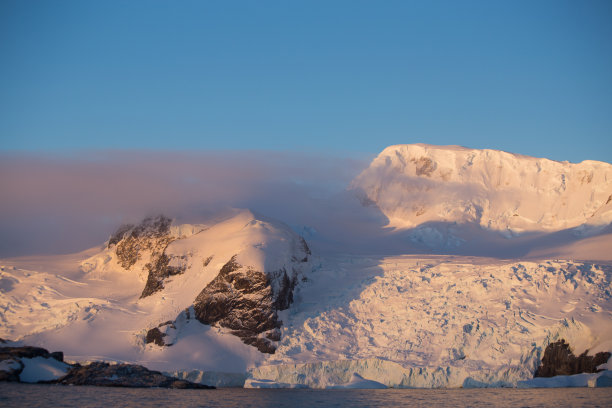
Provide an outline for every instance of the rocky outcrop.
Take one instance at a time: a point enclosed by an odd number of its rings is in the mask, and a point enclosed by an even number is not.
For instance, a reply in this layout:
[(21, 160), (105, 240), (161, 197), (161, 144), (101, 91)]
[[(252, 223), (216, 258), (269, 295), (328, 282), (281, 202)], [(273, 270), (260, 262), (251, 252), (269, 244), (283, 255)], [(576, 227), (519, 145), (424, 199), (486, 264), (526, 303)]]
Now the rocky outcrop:
[(554, 343), (550, 343), (545, 350), (541, 365), (535, 371), (534, 377), (553, 377), (559, 375), (572, 375), (584, 373), (595, 373), (601, 371), (597, 369), (598, 366), (607, 362), (611, 355), (609, 352), (600, 352), (592, 356), (587, 356), (588, 350), (587, 350), (577, 357), (573, 353), (568, 343), (563, 339)]
[(113, 365), (102, 362), (95, 362), (85, 366), (76, 365), (67, 373), (69, 374), (54, 382), (66, 385), (82, 385), (145, 388), (154, 387), (166, 388), (193, 389), (211, 389), (215, 387), (202, 384), (198, 384), (166, 376), (156, 371), (152, 371), (142, 366), (129, 364), (121, 364)]
[[(146, 264), (145, 267), (148, 271), (148, 276), (147, 281), (140, 298), (146, 297), (164, 288), (164, 281), (171, 276), (178, 275), (184, 273), (186, 269), (186, 265), (172, 266), (169, 265), (171, 258), (164, 253), (162, 253), (156, 257), (152, 255), (152, 262)], [(181, 259), (185, 259), (184, 255)]]
[[(72, 385), (82, 385), (128, 387), (194, 388), (203, 389), (214, 387), (201, 384), (196, 384), (189, 381), (176, 379), (138, 365), (126, 364), (113, 365), (102, 362), (95, 362), (85, 366), (79, 364), (69, 365), (65, 364), (61, 365), (69, 370), (63, 377), (52, 380), (38, 382)], [(37, 358), (54, 359), (63, 363), (63, 352), (49, 352), (43, 348), (24, 346), (20, 347), (0, 347), (0, 381), (21, 382), (20, 375), (24, 370), (27, 360)]]
[(137, 261), (141, 259), (145, 252), (149, 252), (152, 254), (161, 254), (167, 246), (172, 240), (170, 236), (170, 229), (171, 219), (161, 215), (156, 217), (146, 217), (140, 224), (136, 225), (129, 224), (121, 226), (110, 238), (108, 244), (108, 249), (115, 245), (115, 249), (120, 265), (126, 270), (132, 267)]
[(43, 348), (27, 346), (23, 346), (19, 347), (0, 347), (0, 361), (8, 359), (35, 358), (35, 357), (52, 358), (56, 359), (58, 361), (63, 362), (63, 352), (50, 352)]
[(114, 247), (119, 264), (128, 271), (140, 260), (144, 259), (149, 261), (142, 267), (147, 276), (147, 281), (141, 294), (140, 299), (149, 296), (163, 289), (165, 280), (172, 276), (184, 273), (186, 266), (179, 261), (185, 259), (179, 259), (178, 265), (170, 265), (173, 258), (165, 253), (166, 248), (175, 239), (170, 232), (171, 219), (162, 215), (155, 217), (147, 217), (138, 225), (129, 224), (123, 225), (111, 236), (108, 242), (108, 249)]
[(300, 248), (304, 255), (304, 257), (298, 260), (297, 257), (293, 256), (292, 259), (293, 262), (308, 262), (308, 257), (312, 254), (310, 249), (303, 237), (299, 237), (299, 245), (302, 247)]
[[(169, 329), (176, 330), (177, 328), (172, 321), (168, 321), (158, 325), (158, 326), (149, 330), (148, 331), (145, 337), (145, 343), (148, 344), (153, 343), (159, 346), (170, 346), (174, 343), (168, 342), (164, 339), (167, 335), (166, 331)], [(160, 330), (160, 328), (166, 329), (164, 331)]]
[(166, 334), (161, 332), (156, 326), (155, 328), (148, 330), (148, 331), (145, 337), (145, 343), (148, 344), (153, 343), (157, 345), (162, 346), (166, 345), (163, 339), (166, 335)]
[(232, 330), (233, 334), (239, 336), (244, 343), (255, 346), (260, 352), (273, 354), (276, 348), (273, 342), (280, 340), (280, 331), (281, 323), (278, 319), (277, 311), (287, 309), (293, 300), (293, 291), (297, 282), (297, 273), (291, 273), (291, 277), (284, 268), (280, 270), (269, 274), (238, 264), (234, 255), (221, 269), (217, 277), (207, 285), (197, 297), (194, 304), (195, 318), (203, 324), (221, 326)]

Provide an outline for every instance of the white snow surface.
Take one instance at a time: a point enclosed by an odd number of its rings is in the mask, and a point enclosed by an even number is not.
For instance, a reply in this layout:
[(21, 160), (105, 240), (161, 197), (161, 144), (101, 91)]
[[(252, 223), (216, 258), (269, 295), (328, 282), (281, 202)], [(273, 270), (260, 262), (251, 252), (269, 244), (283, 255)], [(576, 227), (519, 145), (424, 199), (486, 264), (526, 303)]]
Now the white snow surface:
[(374, 203), (389, 220), (389, 226), (401, 229), (412, 228), (431, 222), (444, 222), (461, 224), (474, 223), (486, 229), (500, 232), (509, 237), (532, 231), (553, 231), (577, 227), (576, 234), (587, 235), (597, 233), (612, 221), (612, 164), (588, 160), (577, 164), (525, 156), (493, 150), (478, 150), (455, 146), (435, 146), (423, 144), (390, 146), (380, 153), (367, 168), (353, 182), (351, 187), (359, 192), (364, 203)]

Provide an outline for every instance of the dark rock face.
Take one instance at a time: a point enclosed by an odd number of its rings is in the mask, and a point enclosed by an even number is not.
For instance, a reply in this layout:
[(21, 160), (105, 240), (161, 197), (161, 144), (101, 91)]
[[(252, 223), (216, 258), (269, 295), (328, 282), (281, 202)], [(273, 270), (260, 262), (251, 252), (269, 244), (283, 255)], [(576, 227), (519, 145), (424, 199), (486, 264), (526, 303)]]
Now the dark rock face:
[(125, 387), (141, 387), (181, 388), (210, 389), (215, 387), (194, 383), (165, 376), (159, 372), (149, 370), (141, 366), (128, 364), (112, 365), (101, 362), (95, 362), (85, 366), (76, 366), (71, 369), (66, 376), (56, 381), (56, 383), (68, 385), (85, 385), (102, 386)]
[(110, 237), (108, 247), (116, 246), (115, 250), (122, 267), (127, 270), (137, 262), (141, 257), (144, 251), (150, 251), (153, 253), (161, 253), (172, 240), (169, 235), (170, 229), (171, 219), (162, 215), (155, 217), (147, 217), (139, 224), (135, 226), (130, 224), (122, 226)]
[(147, 333), (145, 339), (145, 343), (148, 344), (153, 343), (160, 346), (164, 346), (165, 344), (164, 340), (163, 339), (166, 335), (159, 330), (159, 328), (155, 327), (157, 328), (150, 329)]
[[(301, 248), (305, 255), (301, 260), (300, 258), (299, 262), (307, 262), (308, 260), (308, 256), (310, 256), (311, 252), (306, 242), (303, 237), (300, 237), (300, 243), (302, 248)], [(297, 262), (298, 260), (294, 255), (291, 259), (295, 262)]]
[(600, 352), (593, 356), (587, 356), (588, 350), (576, 357), (571, 350), (570, 345), (562, 339), (554, 343), (549, 344), (545, 350), (541, 365), (536, 370), (534, 377), (551, 377), (559, 375), (573, 375), (583, 373), (595, 373), (602, 370), (597, 370), (597, 366), (606, 363), (612, 354), (608, 352)]
[(174, 239), (170, 233), (171, 219), (161, 215), (156, 217), (147, 217), (138, 225), (127, 224), (120, 227), (109, 239), (108, 248), (115, 246), (115, 252), (122, 267), (128, 270), (144, 257), (148, 257), (148, 261), (144, 267), (147, 273), (147, 281), (140, 297), (144, 298), (163, 289), (165, 280), (171, 276), (185, 272), (186, 266), (169, 266), (172, 258), (165, 253), (166, 248)]
[(284, 310), (288, 308), (293, 302), (293, 291), (297, 283), (297, 279), (291, 279), (289, 278), (285, 269), (282, 269), (282, 276), (280, 279), (279, 291), (278, 292), (274, 303), (274, 307), (278, 310)]
[(38, 357), (49, 358), (53, 358), (59, 361), (63, 361), (63, 352), (55, 352), (51, 353), (47, 350), (43, 348), (27, 346), (23, 346), (21, 347), (0, 347), (0, 361), (9, 359), (32, 358)]
[(171, 346), (173, 343), (167, 343), (164, 338), (168, 335), (159, 328), (163, 328), (166, 330), (169, 328), (176, 330), (176, 327), (172, 321), (168, 321), (158, 325), (156, 328), (150, 329), (147, 333), (145, 337), (145, 343), (148, 344), (153, 343), (159, 346)]
[(140, 298), (143, 298), (163, 289), (164, 287), (163, 283), (168, 277), (184, 273), (187, 267), (183, 266), (168, 266), (171, 258), (163, 252), (154, 261), (145, 265), (145, 267), (149, 272), (147, 281)]
[(267, 274), (238, 264), (235, 256), (221, 268), (219, 273), (196, 298), (194, 305), (195, 316), (197, 320), (204, 324), (215, 325), (231, 329), (233, 334), (241, 338), (244, 343), (254, 346), (263, 353), (274, 353), (277, 347), (271, 342), (280, 340), (280, 330), (281, 323), (278, 319), (277, 311), (287, 309), (293, 300), (293, 290), (297, 282), (297, 273), (290, 278), (285, 269)]
[[(96, 362), (85, 366), (73, 365), (69, 372), (62, 378), (47, 382), (70, 385), (83, 385), (129, 387), (191, 388), (206, 389), (215, 387), (185, 381), (166, 376), (156, 371), (152, 371), (141, 366), (128, 364), (112, 365), (106, 363)], [(25, 347), (0, 347), (0, 361), (13, 367), (7, 371), (0, 371), (0, 381), (20, 382), (19, 376), (24, 368), (22, 358), (33, 358), (37, 357), (48, 358), (53, 358), (63, 362), (63, 352), (57, 352), (50, 353), (46, 349), (35, 347), (23, 346)]]

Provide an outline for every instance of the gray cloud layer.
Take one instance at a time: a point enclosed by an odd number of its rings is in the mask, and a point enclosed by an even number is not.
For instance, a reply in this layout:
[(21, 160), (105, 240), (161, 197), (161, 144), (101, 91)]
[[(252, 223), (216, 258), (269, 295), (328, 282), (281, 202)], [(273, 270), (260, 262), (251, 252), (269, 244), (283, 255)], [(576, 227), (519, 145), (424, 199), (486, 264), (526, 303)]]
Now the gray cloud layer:
[(374, 210), (362, 208), (352, 195), (345, 190), (351, 179), (368, 164), (368, 159), (342, 158), (321, 155), (268, 152), (124, 152), (92, 152), (68, 156), (2, 155), (0, 163), (0, 253), (1, 257), (45, 253), (67, 253), (82, 250), (102, 243), (121, 223), (137, 221), (147, 215), (163, 213), (175, 218), (180, 222), (200, 222), (216, 212), (228, 207), (247, 208), (283, 221), (297, 229), (307, 226), (317, 231), (315, 239), (327, 246), (343, 245), (367, 234), (363, 229), (378, 230), (384, 221)]
[[(166, 214), (180, 223), (201, 223), (229, 208), (247, 208), (266, 216), (283, 221), (303, 235), (316, 253), (338, 252), (381, 255), (437, 252), (506, 257), (524, 256), (538, 248), (550, 252), (550, 248), (580, 239), (571, 231), (531, 235), (509, 240), (496, 233), (487, 232), (474, 225), (459, 225), (431, 222), (412, 231), (392, 231), (385, 227), (387, 219), (375, 208), (362, 206), (353, 192), (346, 190), (351, 180), (368, 165), (370, 159), (340, 158), (326, 155), (268, 152), (93, 152), (67, 156), (0, 154), (0, 257), (36, 254), (71, 253), (101, 245), (120, 224), (137, 222), (147, 215)], [(458, 248), (436, 248), (420, 243), (421, 227), (430, 228), (442, 233), (441, 239), (446, 239), (449, 231), (466, 239)]]

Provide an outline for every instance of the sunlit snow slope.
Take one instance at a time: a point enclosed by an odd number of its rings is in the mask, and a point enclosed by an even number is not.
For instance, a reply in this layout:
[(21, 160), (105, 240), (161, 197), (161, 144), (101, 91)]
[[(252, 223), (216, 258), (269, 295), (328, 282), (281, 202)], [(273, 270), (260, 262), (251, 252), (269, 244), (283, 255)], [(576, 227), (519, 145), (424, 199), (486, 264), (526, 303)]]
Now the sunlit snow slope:
[[(71, 256), (21, 258), (3, 261), (0, 282), (0, 337), (64, 351), (69, 359), (97, 359), (139, 362), (153, 368), (202, 368), (241, 372), (249, 365), (265, 357), (258, 349), (264, 346), (271, 351), (279, 339), (278, 329), (282, 324), (276, 314), (291, 304), (293, 288), (299, 284), (303, 269), (308, 263), (309, 251), (303, 240), (282, 223), (255, 215), (249, 211), (238, 211), (228, 218), (210, 225), (193, 225), (171, 226), (168, 219), (161, 217), (146, 220), (141, 224), (120, 229), (103, 248)], [(204, 325), (199, 319), (198, 310), (221, 304), (222, 312)], [(147, 339), (150, 329), (156, 329), (165, 344), (161, 346)], [(257, 307), (241, 308), (254, 298), (258, 300)], [(214, 282), (219, 283), (226, 291), (211, 290)], [(250, 326), (249, 321), (253, 316), (260, 319)], [(225, 268), (230, 262), (235, 268)]]
[(587, 225), (592, 228), (608, 225), (612, 220), (612, 164), (590, 160), (575, 164), (525, 156), (492, 150), (478, 150), (455, 146), (438, 146), (415, 144), (390, 146), (378, 155), (368, 167), (353, 182), (351, 187), (359, 192), (364, 203), (376, 205), (389, 220), (389, 226), (400, 228), (413, 228), (428, 222), (474, 223), (488, 230), (499, 231), (509, 236), (528, 231), (554, 231)]

